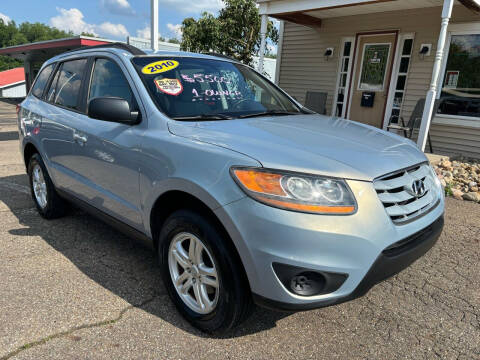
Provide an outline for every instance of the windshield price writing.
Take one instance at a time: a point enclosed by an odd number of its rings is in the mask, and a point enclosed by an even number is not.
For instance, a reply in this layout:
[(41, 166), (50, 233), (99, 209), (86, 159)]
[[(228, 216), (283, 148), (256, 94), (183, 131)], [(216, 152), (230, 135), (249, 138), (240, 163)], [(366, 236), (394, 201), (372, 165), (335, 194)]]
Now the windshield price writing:
[(223, 76), (219, 76), (211, 74), (195, 74), (191, 77), (187, 75), (181, 75), (183, 80), (187, 82), (192, 83), (198, 82), (201, 83), (206, 82), (213, 83), (215, 83), (213, 82), (230, 84), (231, 83), (227, 78)]
[(199, 91), (195, 89), (192, 89), (192, 92), (193, 96), (192, 101), (196, 101), (204, 99), (207, 100), (217, 100), (215, 99), (221, 100), (222, 97), (228, 96), (231, 98), (230, 99), (234, 100), (238, 98), (242, 98), (242, 94), (239, 90), (235, 91), (221, 90), (219, 91), (210, 89), (202, 91)]

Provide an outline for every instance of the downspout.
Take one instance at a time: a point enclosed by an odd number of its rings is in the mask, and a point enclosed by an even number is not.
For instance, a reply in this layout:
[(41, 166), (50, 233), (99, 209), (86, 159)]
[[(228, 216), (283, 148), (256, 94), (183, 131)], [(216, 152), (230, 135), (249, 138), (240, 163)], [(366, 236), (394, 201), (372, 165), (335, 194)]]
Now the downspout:
[(282, 54), (284, 35), (284, 31), (285, 25), (283, 19), (281, 22), (280, 20), (279, 35), (279, 40), (277, 50), (276, 70), (275, 75), (275, 84), (279, 86), (280, 80), (280, 71), (282, 59)]
[(441, 29), (440, 32), (437, 46), (437, 50), (434, 64), (432, 78), (429, 90), (427, 93), (426, 101), (421, 123), (417, 144), (421, 151), (425, 150), (426, 143), (431, 123), (435, 100), (437, 96), (439, 79), (441, 70), (447, 36), (448, 26), (452, 13), (454, 0), (444, 0), (442, 15)]
[(259, 52), (259, 62), (258, 71), (262, 74), (263, 74), (266, 45), (266, 39), (268, 24), (268, 15), (266, 14), (262, 14), (261, 17), (261, 27), (260, 31), (261, 41)]

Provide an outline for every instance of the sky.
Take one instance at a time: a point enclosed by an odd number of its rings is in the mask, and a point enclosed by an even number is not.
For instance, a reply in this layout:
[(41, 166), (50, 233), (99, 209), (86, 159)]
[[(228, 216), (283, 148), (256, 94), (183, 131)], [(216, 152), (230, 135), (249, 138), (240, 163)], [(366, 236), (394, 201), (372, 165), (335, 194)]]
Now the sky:
[[(41, 22), (65, 30), (70, 30), (79, 35), (82, 31), (92, 33), (100, 37), (125, 41), (128, 35), (132, 36), (150, 38), (150, 0), (85, 0), (81, 1), (65, 0), (0, 0), (0, 18), (13, 20), (18, 24), (24, 22)], [(159, 29), (160, 35), (166, 38), (181, 38), (180, 25), (185, 17), (199, 17), (204, 10), (216, 14), (222, 5), (221, 0), (159, 0)]]

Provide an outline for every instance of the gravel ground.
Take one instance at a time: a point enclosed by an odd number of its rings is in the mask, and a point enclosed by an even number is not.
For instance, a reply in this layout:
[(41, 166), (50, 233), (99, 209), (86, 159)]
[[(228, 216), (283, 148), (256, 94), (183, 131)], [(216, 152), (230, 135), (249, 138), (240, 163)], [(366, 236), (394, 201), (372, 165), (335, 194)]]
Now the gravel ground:
[(446, 227), (438, 243), (428, 254), (402, 273), (375, 287), (363, 298), (334, 307), (296, 314), (278, 313), (260, 309), (239, 329), (219, 337), (209, 337), (195, 330), (181, 318), (166, 295), (152, 253), (90, 216), (75, 210), (67, 217), (49, 222), (38, 217), (28, 193), (27, 182), (14, 133), (15, 129), (7, 113), (12, 109), (0, 104), (0, 359), (112, 359), (304, 359), (310, 358), (357, 359), (480, 359), (480, 204), (447, 199)]

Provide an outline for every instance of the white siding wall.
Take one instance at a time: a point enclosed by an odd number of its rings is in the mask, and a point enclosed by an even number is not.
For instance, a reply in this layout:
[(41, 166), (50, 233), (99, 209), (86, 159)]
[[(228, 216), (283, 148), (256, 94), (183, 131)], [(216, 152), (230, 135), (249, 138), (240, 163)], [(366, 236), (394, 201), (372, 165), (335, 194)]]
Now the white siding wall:
[[(321, 29), (316, 30), (292, 23), (286, 22), (282, 51), (279, 85), (303, 103), (307, 89), (328, 92), (327, 113), (330, 115), (337, 78), (338, 58), (340, 54), (342, 37), (355, 36), (355, 33), (382, 30), (398, 30), (402, 33), (415, 33), (414, 47), (409, 76), (407, 81), (403, 115), (407, 120), (419, 98), (425, 98), (431, 78), (433, 65), (441, 20), (441, 7), (420, 9), (324, 19)], [(480, 128), (463, 128), (460, 130), (452, 131), (457, 127), (441, 125), (433, 121), (431, 133), (435, 152), (449, 154), (464, 153), (468, 147), (468, 156), (480, 158)], [(471, 22), (480, 20), (478, 16), (462, 6), (454, 6), (452, 23)], [(432, 55), (423, 59), (418, 54), (422, 43), (433, 44)], [(335, 47), (334, 57), (326, 60), (323, 55), (327, 47)], [(465, 129), (470, 135), (469, 140), (461, 134), (467, 135)]]
[(25, 82), (23, 82), (23, 83), (0, 89), (0, 97), (6, 98), (10, 98), (25, 97), (26, 95), (26, 89)]
[[(264, 75), (269, 79), (274, 82), (275, 82), (275, 78), (277, 62), (277, 59), (268, 58), (264, 58), (264, 71), (263, 75)], [(253, 67), (258, 70), (259, 61), (259, 57), (253, 57)]]

